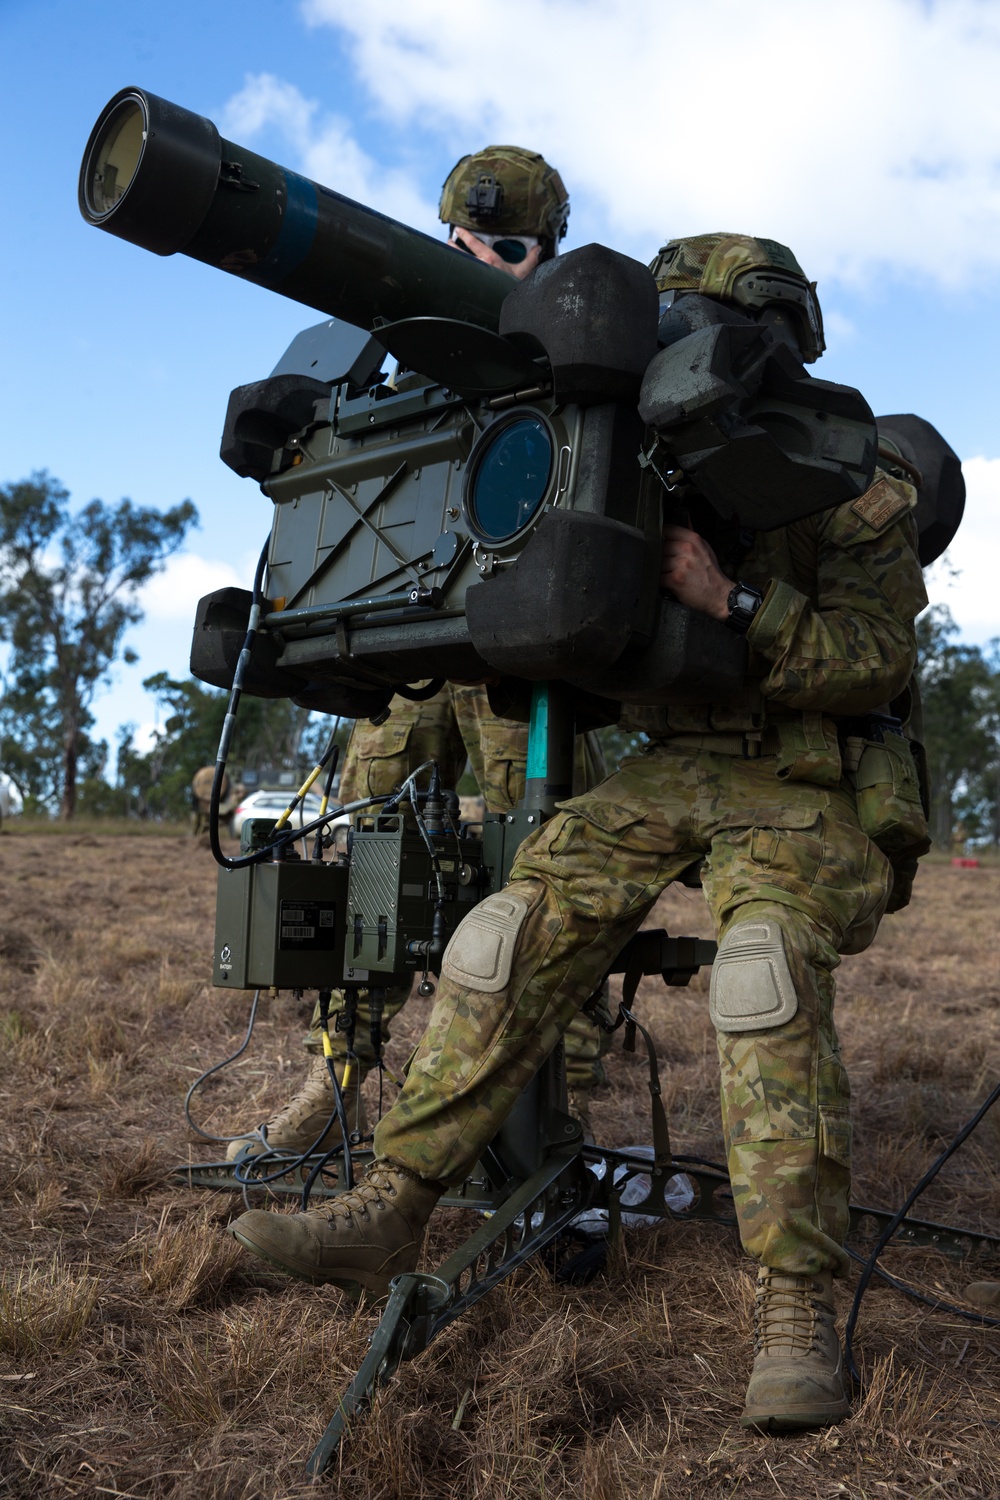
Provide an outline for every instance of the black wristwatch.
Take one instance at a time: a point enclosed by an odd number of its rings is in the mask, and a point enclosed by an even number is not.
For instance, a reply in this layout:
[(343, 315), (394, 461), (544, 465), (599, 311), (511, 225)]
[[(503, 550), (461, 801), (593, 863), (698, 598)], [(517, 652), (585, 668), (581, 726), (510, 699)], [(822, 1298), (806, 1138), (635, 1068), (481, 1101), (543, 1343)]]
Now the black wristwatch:
[(746, 634), (763, 602), (764, 595), (761, 591), (742, 582), (737, 582), (729, 593), (727, 602), (729, 613), (725, 622), (729, 628), (742, 635)]

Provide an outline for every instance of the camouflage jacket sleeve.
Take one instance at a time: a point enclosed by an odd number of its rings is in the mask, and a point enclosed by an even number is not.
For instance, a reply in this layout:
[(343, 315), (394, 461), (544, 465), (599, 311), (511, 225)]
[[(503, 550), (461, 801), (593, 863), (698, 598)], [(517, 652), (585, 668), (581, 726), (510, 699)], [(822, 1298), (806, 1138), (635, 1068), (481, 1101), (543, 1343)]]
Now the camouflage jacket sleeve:
[(747, 637), (763, 675), (759, 686), (765, 699), (790, 708), (840, 714), (865, 713), (887, 703), (907, 685), (917, 657), (913, 621), (927, 603), (917, 551), (917, 535), (912, 513), (915, 493), (912, 487), (882, 474), (859, 500), (788, 529), (811, 529), (810, 546), (815, 548), (815, 592), (806, 593), (787, 580), (772, 578)]

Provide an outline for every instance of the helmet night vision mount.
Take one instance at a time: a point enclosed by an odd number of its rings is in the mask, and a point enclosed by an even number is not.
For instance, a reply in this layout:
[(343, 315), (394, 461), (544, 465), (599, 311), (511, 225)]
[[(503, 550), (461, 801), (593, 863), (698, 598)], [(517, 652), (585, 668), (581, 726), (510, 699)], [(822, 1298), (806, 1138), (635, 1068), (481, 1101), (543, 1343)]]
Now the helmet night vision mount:
[[(746, 644), (718, 622), (660, 595), (659, 540), (664, 517), (693, 515), (704, 504), (750, 528), (771, 529), (858, 497), (873, 480), (878, 441), (875, 419), (857, 390), (811, 378), (789, 348), (751, 318), (704, 295), (684, 296), (660, 318), (656, 281), (641, 263), (595, 244), (546, 262), (523, 283), (221, 138), (212, 122), (135, 87), (114, 96), (95, 125), (81, 166), (80, 206), (88, 222), (165, 256), (178, 251), (318, 309), (329, 320), (299, 335), (268, 378), (232, 392), (221, 456), (238, 474), (255, 479), (274, 504), (266, 607), (245, 690), (352, 717), (380, 714), (397, 687), (429, 678), (502, 676), (566, 682), (592, 703), (592, 722), (611, 722), (623, 701), (661, 703), (724, 694), (743, 679)], [(200, 601), (193, 640), (191, 671), (219, 687), (231, 684), (249, 613), (250, 592), (225, 588)], [(400, 365), (391, 382), (384, 375), (387, 353)]]

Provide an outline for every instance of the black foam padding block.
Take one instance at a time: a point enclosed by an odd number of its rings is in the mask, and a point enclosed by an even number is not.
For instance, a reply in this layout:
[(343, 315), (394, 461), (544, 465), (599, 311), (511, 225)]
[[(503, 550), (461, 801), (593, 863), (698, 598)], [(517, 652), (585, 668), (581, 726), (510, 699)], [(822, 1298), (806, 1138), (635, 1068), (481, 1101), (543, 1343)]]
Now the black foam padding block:
[(925, 568), (946, 550), (958, 529), (964, 512), (966, 489), (959, 457), (936, 429), (924, 419), (912, 413), (877, 417), (878, 432), (896, 443), (905, 457), (920, 471), (922, 482), (919, 488), (915, 515), (919, 536), (919, 559)]
[(644, 372), (657, 347), (658, 292), (650, 271), (641, 263), (595, 243), (544, 263), (506, 298), (501, 308), (499, 332), (508, 340), (546, 354), (552, 373), (556, 400), (568, 402), (636, 401)]
[(466, 591), (466, 614), (470, 638), (479, 655), (500, 672), (529, 679), (572, 678), (611, 666), (623, 652), (645, 612), (648, 592), (654, 585), (659, 559), (639, 529), (595, 514), (552, 510), (545, 515), (516, 561)]
[(329, 400), (331, 389), (330, 384), (298, 374), (282, 374), (236, 388), (230, 395), (220, 450), (221, 459), (241, 477), (251, 477), (261, 482), (271, 473), (275, 452), (282, 449), (290, 436), (315, 420), (316, 402)]

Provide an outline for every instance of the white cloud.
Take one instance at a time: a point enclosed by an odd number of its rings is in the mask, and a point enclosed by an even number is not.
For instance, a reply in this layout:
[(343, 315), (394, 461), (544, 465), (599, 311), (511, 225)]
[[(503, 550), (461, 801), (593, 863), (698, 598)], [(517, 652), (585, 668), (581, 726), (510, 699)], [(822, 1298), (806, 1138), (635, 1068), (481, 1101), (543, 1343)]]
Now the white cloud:
[(317, 101), (307, 100), (295, 85), (269, 74), (249, 75), (242, 90), (227, 102), (219, 126), (226, 137), (248, 143), (266, 129), (275, 130), (293, 148), (297, 170), (344, 195), (427, 232), (438, 233), (437, 207), (422, 197), (410, 174), (402, 168), (388, 168), (376, 162), (355, 140), (350, 122), (343, 117), (322, 111)]
[[(414, 0), (373, 17), (353, 0), (302, 0), (304, 19), (339, 31), (377, 108), (404, 133), (407, 125), (438, 132), (455, 152), (506, 139), (542, 150), (558, 165), (577, 200), (577, 240), (597, 237), (647, 258), (663, 235), (729, 228), (772, 235), (792, 245), (811, 276), (859, 281), (880, 269), (953, 287), (1000, 263), (1000, 5), (988, 0), (844, 0), (835, 5), (799, 0), (702, 0), (696, 12), (680, 0)], [(373, 176), (342, 120), (331, 122), (272, 79), (271, 119), (280, 118), (322, 157), (329, 137), (329, 161), (368, 182)], [(405, 220), (401, 197), (389, 209)]]
[(858, 330), (854, 322), (836, 309), (829, 309), (823, 308), (823, 320), (826, 346), (829, 350), (834, 351), (857, 338)]
[(1000, 635), (1000, 598), (996, 573), (998, 522), (1000, 515), (1000, 460), (976, 457), (962, 462), (968, 493), (962, 524), (945, 556), (927, 570), (926, 581), (931, 603), (946, 603), (960, 628), (964, 639), (981, 644)]
[(171, 558), (162, 572), (154, 576), (142, 591), (140, 602), (146, 617), (147, 625), (174, 627), (181, 623), (189, 630), (194, 620), (197, 603), (202, 596), (219, 588), (230, 586), (247, 588), (254, 572), (251, 564), (250, 575), (238, 573), (229, 562), (206, 558), (186, 551)]
[(132, 740), (133, 746), (136, 752), (141, 755), (147, 754), (155, 746), (160, 727), (156, 722), (148, 721), (142, 723), (133, 731)]

